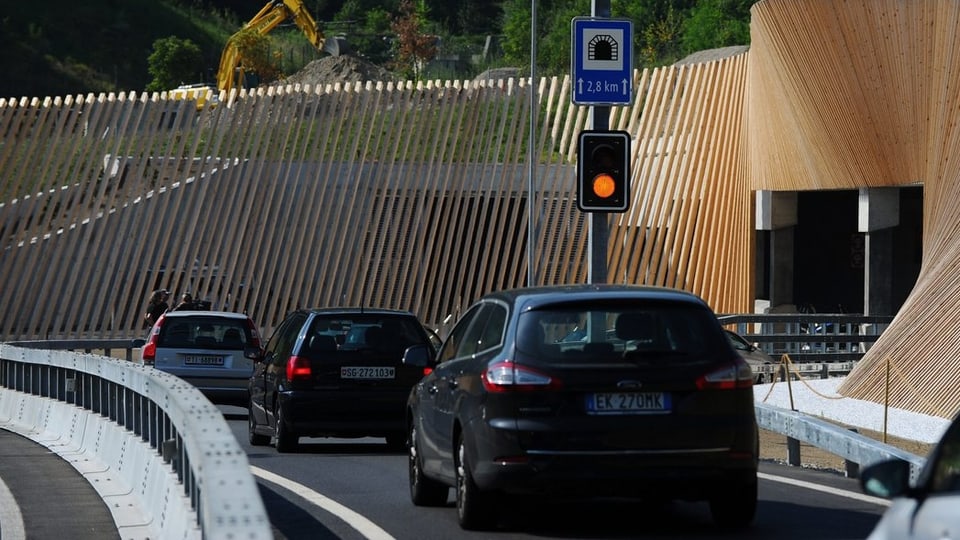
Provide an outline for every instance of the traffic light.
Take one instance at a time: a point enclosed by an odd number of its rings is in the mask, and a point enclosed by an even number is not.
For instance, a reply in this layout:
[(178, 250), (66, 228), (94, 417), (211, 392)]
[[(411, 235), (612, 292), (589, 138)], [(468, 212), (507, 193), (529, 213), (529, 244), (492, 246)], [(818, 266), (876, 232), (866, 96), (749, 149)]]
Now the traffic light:
[(578, 148), (577, 181), (578, 182), (577, 205), (580, 210), (586, 212), (624, 212), (630, 205), (630, 134), (624, 131), (599, 131), (585, 130), (580, 133)]

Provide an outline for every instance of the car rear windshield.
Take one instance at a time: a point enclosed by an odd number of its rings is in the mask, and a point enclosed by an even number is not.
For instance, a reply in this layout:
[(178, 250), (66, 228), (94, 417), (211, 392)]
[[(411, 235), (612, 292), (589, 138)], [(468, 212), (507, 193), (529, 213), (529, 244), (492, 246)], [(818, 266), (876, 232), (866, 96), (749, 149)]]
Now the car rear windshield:
[(196, 317), (169, 318), (163, 325), (158, 336), (158, 347), (165, 348), (237, 349), (243, 349), (252, 341), (246, 322), (242, 319), (202, 316)]
[(525, 312), (520, 316), (516, 346), (521, 352), (549, 360), (579, 360), (588, 359), (607, 360), (621, 358), (633, 361), (649, 360), (653, 361), (700, 362), (729, 348), (714, 314), (696, 306), (680, 304), (659, 303), (646, 306), (612, 305), (608, 307), (586, 306), (570, 306)]
[(425, 332), (417, 318), (393, 315), (361, 314), (353, 316), (337, 315), (319, 316), (314, 319), (304, 342), (305, 352), (329, 353), (330, 352), (371, 351), (394, 354), (399, 358), (408, 346), (428, 343)]

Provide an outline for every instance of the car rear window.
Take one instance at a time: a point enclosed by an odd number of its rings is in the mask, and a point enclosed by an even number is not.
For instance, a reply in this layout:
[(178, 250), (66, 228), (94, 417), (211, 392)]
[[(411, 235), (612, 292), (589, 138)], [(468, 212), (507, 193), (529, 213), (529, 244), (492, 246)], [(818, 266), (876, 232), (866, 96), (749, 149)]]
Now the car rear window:
[(251, 336), (244, 320), (210, 317), (197, 317), (193, 318), (169, 318), (162, 327), (158, 339), (158, 347), (167, 348), (237, 349), (244, 349), (251, 341)]
[(547, 360), (581, 360), (588, 359), (606, 360), (621, 358), (637, 361), (649, 360), (698, 363), (718, 352), (729, 348), (714, 315), (708, 310), (680, 304), (658, 304), (647, 306), (624, 306), (619, 304), (611, 307), (565, 307), (554, 309), (539, 309), (521, 314), (518, 327), (517, 348), (522, 352)]
[(304, 342), (304, 350), (308, 354), (313, 353), (374, 351), (402, 355), (404, 350), (411, 345), (428, 343), (426, 335), (418, 320), (412, 317), (405, 317), (386, 315), (363, 314), (354, 316), (334, 315), (317, 316), (313, 321)]

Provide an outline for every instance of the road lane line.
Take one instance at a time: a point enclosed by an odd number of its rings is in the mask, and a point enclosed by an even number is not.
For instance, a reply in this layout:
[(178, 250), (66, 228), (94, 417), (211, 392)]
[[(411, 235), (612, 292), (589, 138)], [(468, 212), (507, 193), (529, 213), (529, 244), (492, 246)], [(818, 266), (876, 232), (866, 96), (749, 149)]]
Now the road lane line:
[(758, 473), (758, 477), (767, 480), (830, 494), (873, 504), (889, 507), (891, 503), (889, 500), (846, 490), (821, 485), (799, 480), (774, 475), (763, 473)]
[(284, 488), (313, 504), (336, 516), (365, 537), (371, 540), (396, 540), (391, 535), (360, 514), (341, 504), (334, 501), (303, 485), (252, 465), (251, 470), (255, 476)]
[(0, 534), (4, 540), (25, 540), (26, 536), (24, 526), (23, 518), (16, 501), (6, 484), (0, 478)]

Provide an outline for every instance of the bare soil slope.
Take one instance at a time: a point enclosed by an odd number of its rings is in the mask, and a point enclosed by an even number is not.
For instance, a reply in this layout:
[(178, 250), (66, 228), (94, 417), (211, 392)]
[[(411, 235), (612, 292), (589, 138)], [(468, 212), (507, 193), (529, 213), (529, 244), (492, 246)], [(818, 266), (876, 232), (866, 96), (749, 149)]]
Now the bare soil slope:
[(372, 81), (396, 81), (400, 79), (388, 70), (382, 67), (352, 55), (343, 55), (339, 56), (326, 56), (309, 63), (301, 70), (282, 81), (285, 84), (305, 84), (316, 85), (342, 83), (352, 83)]

